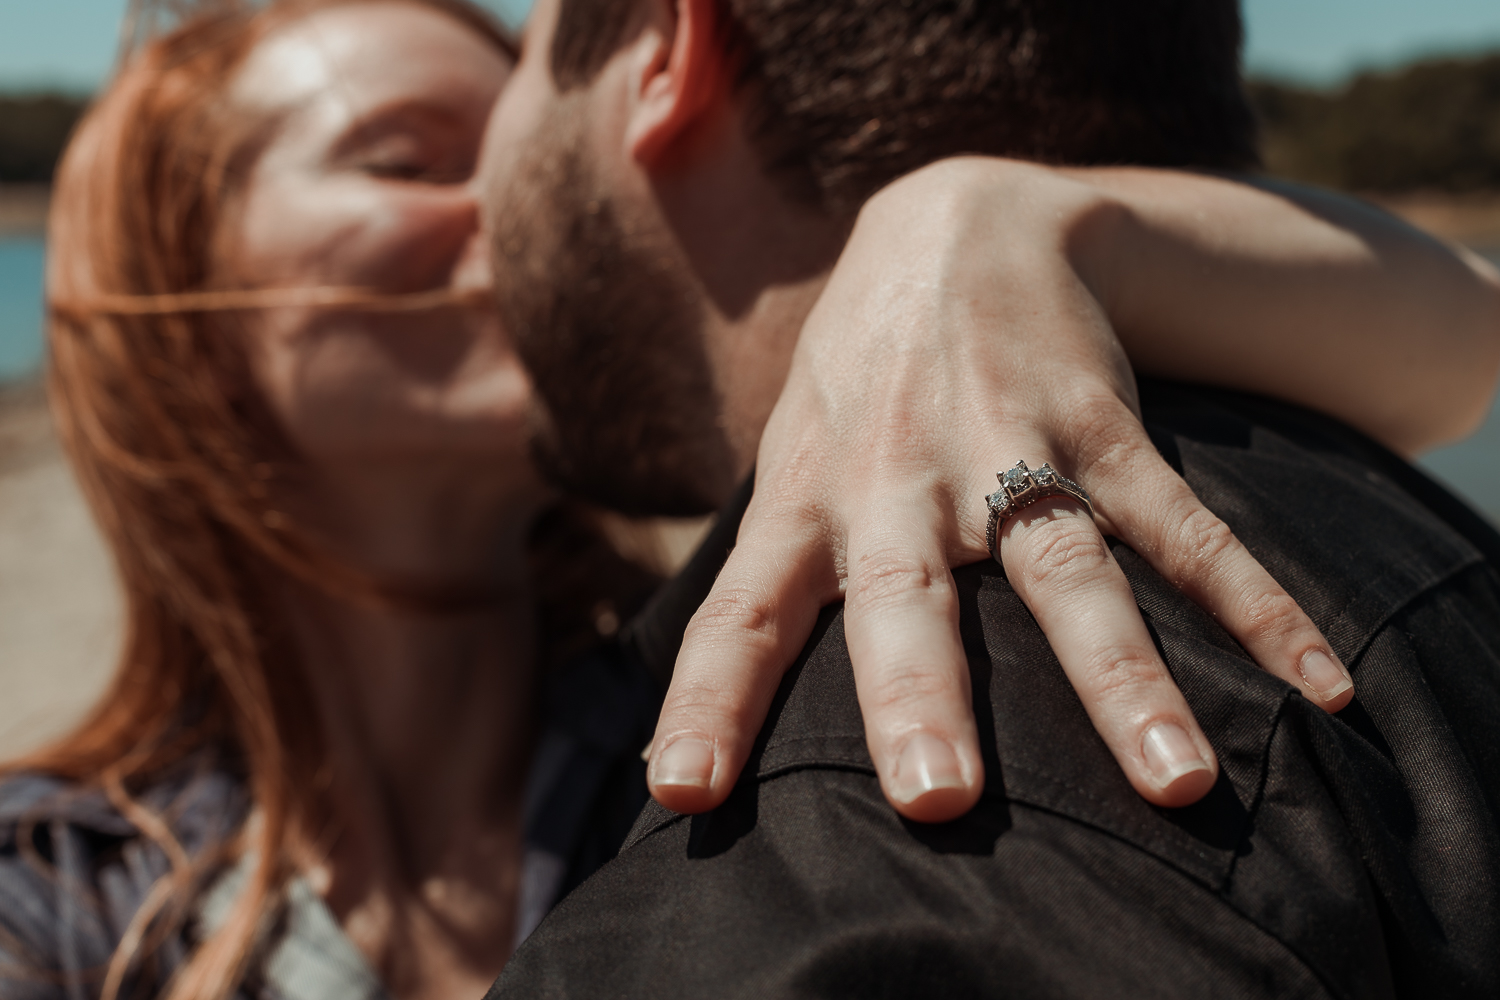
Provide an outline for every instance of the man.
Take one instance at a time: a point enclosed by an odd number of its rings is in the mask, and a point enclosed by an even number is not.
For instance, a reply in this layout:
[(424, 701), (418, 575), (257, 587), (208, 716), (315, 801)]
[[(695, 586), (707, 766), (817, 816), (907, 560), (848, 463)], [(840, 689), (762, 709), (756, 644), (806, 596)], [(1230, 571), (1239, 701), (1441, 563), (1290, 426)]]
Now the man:
[[(1167, 663), (1215, 745), (1222, 771), (1199, 806), (1165, 813), (1142, 802), (1114, 768), (1016, 591), (992, 563), (954, 574), (987, 782), (978, 807), (941, 828), (907, 825), (885, 808), (856, 702), (840, 609), (829, 609), (780, 692), (741, 782), (720, 809), (691, 820), (649, 807), (618, 860), (564, 903), (515, 959), (496, 989), (513, 996), (798, 995), (1388, 995), (1395, 989), (1478, 996), (1500, 989), (1500, 855), (1492, 803), (1500, 782), (1500, 749), (1485, 722), (1500, 711), (1500, 588), (1491, 564), (1500, 544), (1484, 526), (1389, 453), (1328, 420), (1248, 398), (1156, 385), (1143, 394), (1156, 447), (1302, 603), (1359, 677), (1360, 700), (1333, 720), (1278, 680), (1253, 670), (1231, 636), (1124, 547), (1115, 550)], [(663, 510), (721, 502), (745, 471), (801, 326), (849, 232), (850, 209), (881, 185), (929, 160), (966, 150), (1090, 161), (1151, 159), (1175, 142), (1203, 145), (1203, 163), (1235, 154), (1232, 8), (1222, 4), (1102, 4), (1086, 18), (1072, 4), (1028, 4), (1032, 16), (1003, 21), (1005, 6), (736, 0), (732, 22), (709, 0), (599, 4), (571, 0), (539, 8), (528, 54), (507, 96), (517, 158), (492, 166), (500, 299), (548, 403), (540, 431), (561, 476), (620, 503)], [(1181, 85), (1201, 84), (1202, 101), (1129, 91), (1106, 55), (1124, 50), (1155, 67), (1194, 26), (1218, 46), (1176, 48)], [(1000, 507), (1002, 545), (1038, 522), (1081, 517), (1081, 507), (1022, 471)], [(996, 104), (946, 114), (907, 74), (957, 85), (995, 71)], [(851, 81), (865, 82), (889, 116), (836, 110)], [(1075, 78), (1000, 72), (1047, 62), (1072, 47)], [(859, 44), (883, 36), (918, 61), (893, 67)], [(602, 314), (633, 335), (613, 343), (588, 339)], [(624, 402), (603, 421), (576, 403), (600, 396)], [(710, 577), (717, 538), (682, 584)], [(664, 604), (690, 608), (702, 594), (684, 593)], [(671, 633), (648, 619), (636, 635)], [(1135, 18), (1135, 46), (1117, 33)], [(1040, 91), (1017, 101), (1007, 85)], [(1040, 492), (1049, 502), (1015, 510)]]

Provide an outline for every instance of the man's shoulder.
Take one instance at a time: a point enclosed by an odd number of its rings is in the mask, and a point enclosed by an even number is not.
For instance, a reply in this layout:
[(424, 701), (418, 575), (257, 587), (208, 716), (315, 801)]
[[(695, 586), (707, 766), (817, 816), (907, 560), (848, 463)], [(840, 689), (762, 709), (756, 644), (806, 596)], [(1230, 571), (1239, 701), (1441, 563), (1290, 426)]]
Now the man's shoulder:
[[(1156, 386), (1145, 392), (1145, 414), (1158, 447), (1314, 618), (1355, 675), (1361, 699), (1333, 719), (1257, 668), (1208, 615), (1173, 590), (1127, 547), (1114, 546), (1165, 659), (1217, 750), (1223, 776), (1207, 800), (1185, 810), (1156, 810), (1135, 795), (1089, 721), (1034, 620), (992, 562), (955, 572), (988, 778), (984, 799), (972, 815), (934, 831), (900, 821), (881, 796), (865, 741), (839, 606), (824, 610), (812, 639), (782, 684), (743, 781), (725, 807), (689, 821), (648, 805), (619, 858), (558, 908), (500, 983), (520, 995), (564, 995), (589, 979), (583, 950), (613, 955), (608, 973), (622, 995), (651, 995), (652, 987), (705, 968), (751, 993), (774, 985), (816, 996), (829, 969), (897, 977), (908, 969), (946, 968), (958, 995), (1035, 975), (1059, 995), (1089, 995), (1089, 975), (1127, 973), (1137, 953), (1163, 956), (1221, 978), (1224, 996), (1247, 968), (1285, 994), (1386, 995), (1393, 982), (1439, 984), (1456, 996), (1500, 985), (1494, 877), (1500, 867), (1489, 779), (1500, 772), (1496, 740), (1455, 731), (1450, 709), (1456, 697), (1474, 714), (1500, 709), (1500, 588), (1485, 552), (1494, 532), (1426, 495), (1432, 485), (1383, 449), (1316, 416), (1232, 395)], [(668, 948), (648, 940), (664, 919), (677, 928)]]
[(1143, 416), (1156, 447), (1205, 504), (1230, 526), (1256, 557), (1316, 621), (1341, 654), (1356, 654), (1390, 615), (1423, 592), (1470, 567), (1487, 562), (1500, 566), (1500, 537), (1486, 521), (1407, 462), (1361, 434), (1329, 418), (1290, 405), (1231, 392), (1165, 383), (1143, 382)]
[(931, 828), (904, 822), (883, 802), (875, 776), (850, 769), (808, 767), (743, 786), (716, 812), (698, 817), (660, 817), (633, 846), (562, 903), (512, 960), (490, 997), (781, 997), (1051, 996), (1074, 997), (1328, 996), (1315, 971), (1283, 943), (1220, 903), (1212, 890), (1114, 838), (1106, 837), (1067, 817), (989, 795), (963, 820)]

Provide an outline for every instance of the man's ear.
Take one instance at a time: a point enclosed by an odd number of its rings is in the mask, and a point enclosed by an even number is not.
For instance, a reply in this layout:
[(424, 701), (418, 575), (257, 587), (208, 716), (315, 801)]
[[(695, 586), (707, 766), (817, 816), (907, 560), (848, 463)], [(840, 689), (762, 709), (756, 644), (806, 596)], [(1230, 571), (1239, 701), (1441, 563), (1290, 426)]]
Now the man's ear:
[(732, 90), (731, 69), (718, 0), (646, 0), (652, 7), (652, 23), (641, 37), (632, 61), (630, 115), (625, 137), (628, 153), (644, 166), (654, 166), (673, 153), (690, 134), (718, 114)]

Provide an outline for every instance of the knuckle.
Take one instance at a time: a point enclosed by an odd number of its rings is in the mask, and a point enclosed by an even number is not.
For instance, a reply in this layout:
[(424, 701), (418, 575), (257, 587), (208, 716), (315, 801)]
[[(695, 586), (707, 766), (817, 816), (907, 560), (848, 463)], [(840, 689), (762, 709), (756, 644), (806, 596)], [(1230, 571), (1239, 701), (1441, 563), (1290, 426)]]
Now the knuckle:
[(1148, 459), (1157, 457), (1154, 449), (1149, 443), (1131, 438), (1122, 439), (1118, 427), (1113, 427), (1112, 437), (1107, 438), (1102, 433), (1085, 445), (1079, 453), (1087, 457), (1083, 474), (1095, 481), (1113, 480), (1134, 482), (1139, 480), (1138, 471)]
[(951, 588), (947, 567), (937, 569), (911, 552), (883, 549), (863, 556), (851, 570), (845, 601), (866, 611), (902, 602), (916, 596), (948, 592)]
[[(662, 725), (670, 722), (675, 728), (715, 728), (714, 723), (736, 719), (739, 700), (724, 686), (689, 681), (675, 686), (664, 702), (661, 714)], [(684, 719), (693, 719), (691, 726), (686, 726)]]
[(759, 727), (753, 722), (747, 700), (730, 691), (699, 685), (689, 685), (671, 694), (664, 703), (658, 722), (658, 732), (663, 733), (700, 735), (715, 741), (735, 742), (751, 735)]
[(816, 497), (815, 481), (809, 476), (790, 476), (783, 475), (764, 483), (757, 481), (755, 495), (742, 523), (741, 534), (761, 534), (784, 540), (793, 539), (805, 546), (815, 545), (828, 531), (829, 513), (820, 503), (810, 499)]
[(1100, 649), (1092, 655), (1083, 667), (1089, 691), (1097, 698), (1104, 700), (1124, 696), (1160, 682), (1165, 674), (1165, 669), (1155, 650), (1126, 645)]
[(1104, 539), (1091, 523), (1054, 521), (1039, 528), (1027, 538), (1028, 544), (1022, 554), (1021, 574), (1028, 586), (1039, 590), (1076, 585), (1080, 580), (1096, 576), (1109, 567), (1110, 555)]
[(1080, 474), (1105, 477), (1121, 473), (1135, 465), (1145, 451), (1154, 452), (1133, 414), (1111, 393), (1098, 389), (1076, 392), (1063, 412), (1065, 430), (1061, 440), (1077, 461)]
[(902, 467), (920, 462), (922, 443), (912, 429), (921, 425), (917, 409), (905, 394), (898, 391), (869, 416), (862, 429), (867, 450), (887, 463)]
[(777, 619), (774, 608), (757, 592), (737, 587), (728, 587), (711, 593), (691, 619), (684, 634), (684, 645), (713, 644), (722, 641), (743, 642), (754, 637), (769, 637), (774, 633)]
[(1239, 548), (1239, 542), (1227, 524), (1202, 505), (1194, 502), (1179, 521), (1176, 536), (1179, 543), (1175, 550), (1176, 564), (1184, 570), (1197, 566), (1215, 566)]
[(860, 700), (871, 712), (886, 713), (898, 709), (906, 709), (913, 705), (956, 696), (950, 676), (939, 670), (929, 669), (913, 665), (889, 667), (874, 672), (867, 682), (861, 684)]
[(1293, 635), (1309, 625), (1299, 605), (1290, 595), (1280, 590), (1258, 594), (1247, 605), (1244, 618), (1245, 624), (1245, 633), (1242, 639), (1252, 643), (1274, 642)]

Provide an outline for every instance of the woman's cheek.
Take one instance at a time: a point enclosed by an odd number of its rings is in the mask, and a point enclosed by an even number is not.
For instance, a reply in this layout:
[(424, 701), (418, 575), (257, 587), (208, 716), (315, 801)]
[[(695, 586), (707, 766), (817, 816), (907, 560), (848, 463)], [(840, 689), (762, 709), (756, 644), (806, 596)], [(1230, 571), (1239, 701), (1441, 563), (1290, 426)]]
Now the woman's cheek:
[(462, 188), (386, 182), (380, 196), (371, 199), (359, 237), (345, 248), (358, 256), (358, 264), (368, 282), (385, 290), (416, 291), (451, 285), (471, 238), (478, 228), (478, 209)]

